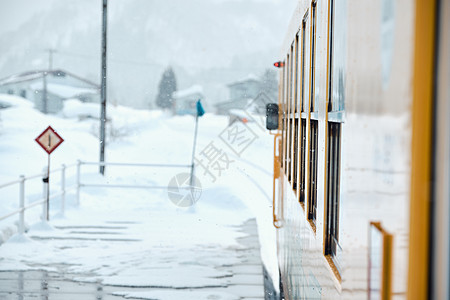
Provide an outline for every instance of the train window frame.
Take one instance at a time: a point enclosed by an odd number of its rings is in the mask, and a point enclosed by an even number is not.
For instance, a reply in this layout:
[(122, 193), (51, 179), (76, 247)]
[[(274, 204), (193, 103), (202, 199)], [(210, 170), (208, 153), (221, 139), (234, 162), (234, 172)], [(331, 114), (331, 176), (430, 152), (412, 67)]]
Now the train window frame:
[[(313, 0), (311, 3), (311, 17), (310, 32), (311, 30), (310, 37), (310, 79), (309, 86), (310, 84), (309, 105), (310, 113), (317, 113), (317, 106), (315, 102), (316, 67), (316, 60), (317, 30), (317, 1)], [(311, 118), (318, 119), (318, 117), (316, 114), (312, 114)]]
[(286, 84), (285, 75), (284, 61), (283, 64), (283, 68), (281, 74), (281, 97), (280, 101), (281, 107), (281, 111), (280, 115), (281, 121), (281, 147), (280, 151), (281, 156), (280, 160), (281, 168), (285, 169), (285, 161), (284, 163), (285, 156), (284, 152), (285, 142), (285, 82)]
[[(345, 49), (345, 44), (342, 45), (342, 41), (345, 40), (346, 30), (342, 30), (336, 31), (335, 27), (345, 28), (345, 25), (340, 22), (336, 23), (335, 0), (330, 0), (330, 13), (329, 17), (330, 19), (329, 23), (328, 52), (327, 85), (327, 108), (328, 120), (335, 122), (344, 122), (345, 112), (345, 76), (344, 72), (340, 72), (338, 71), (345, 69), (345, 65), (339, 65), (345, 63), (346, 58)], [(335, 37), (336, 33), (340, 35), (337, 39)], [(338, 19), (345, 19), (345, 15)], [(337, 46), (334, 41), (339, 41)], [(341, 14), (346, 11), (340, 11), (339, 13)], [(334, 63), (338, 61), (338, 66)], [(336, 54), (339, 59), (336, 59)]]
[(298, 66), (299, 58), (298, 49), (299, 37), (297, 32), (293, 44), (294, 57), (293, 62), (293, 74), (294, 72), (293, 83), (294, 86), (293, 91), (293, 115), (292, 113), (293, 121), (293, 142), (292, 177), (292, 187), (297, 196), (298, 182), (298, 160), (299, 131), (299, 106), (298, 87), (299, 83), (298, 70)]
[(317, 217), (317, 181), (318, 159), (318, 136), (319, 124), (318, 120), (310, 119), (310, 132), (309, 163), (309, 172), (308, 191), (309, 189), (308, 197), (307, 214), (307, 218), (313, 227), (315, 232), (315, 228)]
[(301, 121), (300, 128), (300, 161), (299, 180), (300, 184), (298, 200), (304, 209), (306, 194), (306, 151), (307, 143), (306, 139), (307, 137), (307, 115), (305, 111), (305, 77), (306, 55), (306, 30), (307, 26), (308, 10), (302, 20), (302, 26), (299, 32), (301, 32), (301, 73), (301, 83), (300, 94), (301, 108), (300, 117)]
[(339, 242), (340, 190), (341, 146), (341, 135), (342, 129), (341, 123), (337, 122), (328, 122), (327, 150), (326, 171), (325, 210), (324, 231), (325, 235), (324, 246), (324, 254), (332, 259), (335, 266), (339, 271), (338, 252), (340, 247)]
[(291, 106), (292, 74), (292, 52), (291, 50), (287, 57), (287, 74), (288, 78), (287, 83), (287, 139), (286, 162), (286, 169), (285, 171), (289, 182), (291, 182), (291, 173), (290, 175), (291, 168), (291, 164), (292, 158), (291, 160), (292, 150), (292, 129), (291, 110)]
[(283, 74), (284, 78), (283, 91), (283, 160), (283, 165), (284, 173), (287, 174), (287, 143), (288, 133), (287, 135), (288, 130), (288, 126), (287, 118), (288, 120), (287, 109), (288, 105), (287, 101), (288, 97), (288, 92), (287, 88), (289, 80), (288, 77), (288, 60), (289, 56), (287, 56), (285, 60), (286, 63), (284, 65)]
[(307, 219), (311, 225), (314, 232), (316, 232), (317, 210), (317, 191), (318, 151), (318, 146), (319, 124), (317, 117), (312, 116), (315, 108), (316, 108), (314, 103), (315, 69), (315, 57), (316, 39), (317, 5), (316, 1), (311, 1), (311, 22), (310, 27), (311, 31), (310, 40), (310, 45), (311, 49), (310, 54), (310, 59), (311, 63), (310, 68), (310, 78), (309, 87), (310, 85), (309, 96), (309, 141), (308, 188)]
[[(342, 251), (339, 242), (340, 205), (341, 153), (343, 128), (345, 109), (345, 102), (344, 90), (345, 86), (344, 69), (339, 75), (338, 84), (343, 85), (336, 88), (334, 80), (335, 68), (343, 68), (343, 66), (334, 66), (335, 54), (335, 48), (339, 45), (335, 45), (335, 35), (336, 31), (335, 24), (336, 16), (334, 0), (330, 0), (328, 31), (327, 68), (326, 127), (325, 156), (325, 184), (324, 188), (325, 192), (324, 223), (324, 235), (323, 252), (333, 271), (339, 281), (341, 280), (340, 273), (341, 273), (340, 254)], [(335, 101), (335, 88), (338, 89), (337, 101)]]

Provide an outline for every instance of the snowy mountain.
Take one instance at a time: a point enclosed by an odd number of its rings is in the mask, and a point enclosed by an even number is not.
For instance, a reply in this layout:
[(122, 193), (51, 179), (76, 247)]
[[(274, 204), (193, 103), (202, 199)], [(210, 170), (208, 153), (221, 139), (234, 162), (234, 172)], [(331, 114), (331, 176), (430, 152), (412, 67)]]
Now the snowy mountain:
[[(226, 84), (250, 73), (261, 74), (265, 68), (270, 68), (272, 62), (278, 58), (278, 50), (295, 2), (291, 0), (217, 0), (213, 1), (203, 0), (172, 0), (168, 1), (143, 0), (111, 1), (108, 7), (108, 101), (142, 107), (148, 107), (150, 102), (154, 102), (158, 82), (163, 71), (169, 65), (173, 65), (180, 89), (199, 83), (204, 87), (207, 101), (214, 102), (226, 100), (227, 96)], [(96, 82), (100, 81), (101, 2), (92, 0), (66, 1), (47, 0), (47, 7), (40, 10), (35, 14), (28, 13), (11, 21), (18, 24), (16, 29), (0, 32), (0, 77), (32, 69), (48, 67), (48, 49), (55, 49), (52, 66), (66, 69)], [(0, 5), (15, 12), (13, 3), (2, 0)], [(16, 5), (23, 4), (21, 0)]]

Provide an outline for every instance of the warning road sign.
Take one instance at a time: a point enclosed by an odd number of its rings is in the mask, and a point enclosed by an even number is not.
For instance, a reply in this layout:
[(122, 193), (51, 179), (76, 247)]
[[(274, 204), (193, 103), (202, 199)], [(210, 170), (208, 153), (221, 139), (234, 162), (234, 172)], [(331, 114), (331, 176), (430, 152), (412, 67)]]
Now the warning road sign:
[(64, 140), (62, 137), (58, 135), (54, 129), (50, 126), (42, 132), (35, 140), (48, 154), (51, 154)]

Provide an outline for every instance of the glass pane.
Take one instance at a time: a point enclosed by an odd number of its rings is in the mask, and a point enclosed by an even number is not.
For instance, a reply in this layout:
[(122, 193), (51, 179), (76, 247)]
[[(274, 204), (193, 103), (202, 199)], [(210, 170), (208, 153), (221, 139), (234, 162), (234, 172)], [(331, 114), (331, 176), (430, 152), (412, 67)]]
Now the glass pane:
[(381, 295), (382, 279), (381, 275), (382, 273), (382, 261), (383, 257), (382, 253), (383, 245), (383, 236), (382, 232), (378, 230), (375, 226), (370, 226), (370, 238), (369, 261), (369, 300), (381, 299)]
[(345, 77), (346, 55), (346, 37), (347, 33), (346, 12), (347, 0), (333, 0), (332, 3), (333, 8), (332, 9), (333, 13), (332, 18), (332, 52), (332, 58), (331, 73), (332, 77), (331, 102), (332, 104), (331, 111), (341, 111), (345, 110)]

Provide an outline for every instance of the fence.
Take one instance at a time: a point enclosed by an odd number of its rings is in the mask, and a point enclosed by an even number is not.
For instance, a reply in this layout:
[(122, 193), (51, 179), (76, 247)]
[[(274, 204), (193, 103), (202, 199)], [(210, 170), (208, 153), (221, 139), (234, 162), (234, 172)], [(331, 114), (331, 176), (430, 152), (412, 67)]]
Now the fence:
[[(18, 184), (19, 186), (19, 207), (18, 209), (0, 217), (0, 221), (4, 220), (19, 213), (19, 222), (18, 229), (20, 234), (23, 234), (25, 230), (25, 211), (31, 208), (43, 204), (43, 211), (42, 218), (48, 219), (48, 201), (57, 197), (61, 196), (61, 213), (64, 214), (65, 206), (65, 197), (66, 193), (77, 188), (73, 187), (69, 189), (66, 188), (65, 181), (66, 169), (76, 166), (76, 164), (72, 164), (67, 166), (63, 164), (60, 168), (51, 170), (49, 173), (52, 174), (52, 173), (61, 172), (61, 188), (60, 192), (49, 195), (47, 200), (49, 188), (49, 181), (45, 179), (47, 179), (47, 171), (43, 172), (43, 173), (25, 177), (23, 174), (18, 180), (13, 181), (0, 185), (0, 189)], [(42, 178), (43, 184), (43, 197), (39, 200), (32, 203), (28, 205), (25, 205), (25, 192), (26, 182), (37, 178)]]
[[(171, 187), (166, 186), (138, 185), (106, 184), (86, 183), (82, 182), (81, 174), (81, 168), (83, 165), (112, 166), (144, 167), (179, 168), (188, 168), (193, 169), (192, 165), (172, 164), (150, 164), (128, 163), (96, 162), (86, 162), (78, 161), (77, 163), (69, 165), (62, 165), (60, 168), (51, 170), (49, 174), (61, 172), (60, 183), (60, 192), (49, 194), (50, 187), (46, 169), (43, 173), (25, 177), (23, 174), (19, 179), (4, 184), (0, 184), (0, 190), (9, 186), (19, 185), (19, 208), (11, 212), (0, 217), (0, 222), (17, 214), (19, 215), (18, 230), (19, 234), (25, 233), (25, 211), (35, 206), (42, 205), (42, 220), (49, 220), (49, 201), (57, 197), (61, 197), (61, 214), (64, 215), (66, 196), (67, 193), (76, 190), (76, 202), (78, 206), (80, 202), (80, 188), (85, 187), (122, 188), (166, 189)], [(43, 198), (25, 206), (25, 192), (26, 182), (37, 178), (42, 178), (43, 184)], [(76, 167), (76, 180), (75, 185), (69, 188), (66, 187), (66, 170)], [(176, 187), (181, 189), (190, 187)]]

